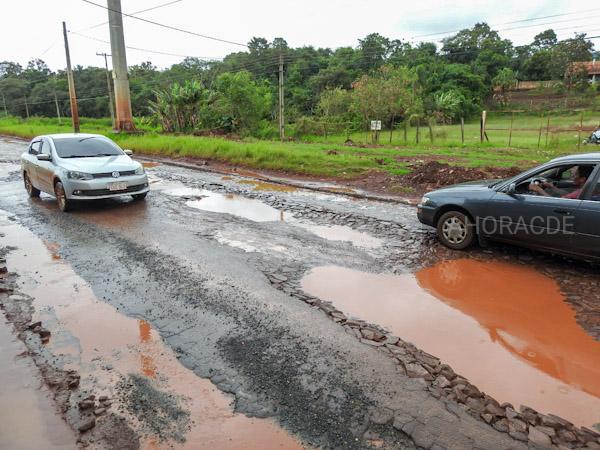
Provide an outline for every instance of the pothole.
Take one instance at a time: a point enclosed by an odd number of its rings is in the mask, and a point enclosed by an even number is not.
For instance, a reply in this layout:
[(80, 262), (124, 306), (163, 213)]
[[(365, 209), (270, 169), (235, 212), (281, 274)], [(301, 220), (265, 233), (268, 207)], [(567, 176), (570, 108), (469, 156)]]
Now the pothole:
[(551, 279), (532, 269), (498, 262), (484, 262), (465, 259), (443, 262), (414, 274), (399, 275), (373, 274), (335, 266), (320, 267), (313, 270), (302, 280), (302, 288), (306, 293), (331, 302), (346, 314), (378, 324), (429, 353), (439, 357), (481, 389), (498, 400), (531, 407), (537, 410), (566, 418), (576, 424), (591, 427), (600, 420), (600, 345), (577, 324), (574, 312), (564, 300), (557, 284)]
[[(58, 245), (44, 242), (27, 229), (8, 220), (3, 214), (0, 221), (4, 235), (0, 239), (0, 245), (18, 247), (7, 255), (8, 270), (19, 274), (19, 291), (32, 298), (35, 316), (51, 334), (46, 349), (64, 361), (65, 368), (76, 370), (81, 376), (80, 391), (111, 399), (112, 406), (107, 410), (103, 407), (94, 409), (96, 427), (101, 427), (104, 416), (118, 411), (126, 417), (131, 427), (140, 433), (143, 447), (153, 448), (166, 440), (171, 448), (207, 449), (266, 448), (301, 449), (301, 444), (268, 419), (252, 419), (232, 411), (232, 398), (222, 393), (208, 380), (198, 377), (179, 362), (174, 352), (164, 344), (159, 334), (145, 321), (124, 316), (109, 304), (97, 299), (89, 285), (75, 273), (71, 267), (57, 256)], [(151, 425), (156, 423), (155, 410), (136, 404), (136, 399), (163, 405), (161, 420), (170, 422), (172, 434), (160, 435)], [(125, 382), (137, 386), (137, 395), (120, 395)], [(167, 405), (164, 398), (171, 399)]]

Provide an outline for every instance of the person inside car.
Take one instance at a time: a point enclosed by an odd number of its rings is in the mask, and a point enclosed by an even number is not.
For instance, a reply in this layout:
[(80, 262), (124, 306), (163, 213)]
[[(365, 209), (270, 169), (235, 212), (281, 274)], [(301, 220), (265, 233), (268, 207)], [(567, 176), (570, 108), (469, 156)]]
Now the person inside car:
[(569, 199), (578, 199), (588, 179), (592, 173), (594, 167), (585, 165), (586, 166), (578, 166), (574, 174), (573, 179), (576, 188), (573, 191), (566, 193), (562, 190), (557, 188), (551, 183), (544, 181), (537, 183), (531, 183), (529, 187), (529, 191), (539, 195), (551, 197), (559, 197)]

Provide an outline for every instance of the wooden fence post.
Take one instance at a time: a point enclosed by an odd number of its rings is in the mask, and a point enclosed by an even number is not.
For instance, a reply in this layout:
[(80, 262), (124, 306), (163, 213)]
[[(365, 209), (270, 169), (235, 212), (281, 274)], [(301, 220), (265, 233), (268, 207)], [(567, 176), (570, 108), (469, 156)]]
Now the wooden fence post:
[(484, 143), (484, 139), (490, 140), (487, 137), (486, 131), (487, 111), (483, 110), (482, 112), (480, 124), (480, 141)]
[(547, 121), (546, 131), (545, 140), (545, 146), (547, 149), (548, 145), (549, 130), (550, 126), (550, 116), (548, 116)]
[(461, 116), (460, 118), (461, 130), (461, 141), (464, 146), (465, 139), (464, 136), (464, 117)]
[(543, 110), (540, 117), (540, 125), (539, 129), (538, 142), (537, 147), (540, 148), (542, 131), (543, 129), (543, 117), (544, 115)]
[(430, 140), (431, 144), (434, 144), (434, 135), (433, 131), (432, 120), (430, 119), (429, 118), (428, 123), (429, 132)]
[(509, 136), (508, 147), (511, 147), (512, 137), (513, 130), (514, 116), (514, 110), (511, 115), (511, 118)]
[(580, 150), (581, 142), (581, 133), (583, 126), (584, 113), (582, 110), (580, 120), (580, 125), (578, 133), (578, 141), (577, 146), (578, 150)]
[(416, 144), (419, 144), (420, 138), (420, 118), (417, 119), (416, 137)]

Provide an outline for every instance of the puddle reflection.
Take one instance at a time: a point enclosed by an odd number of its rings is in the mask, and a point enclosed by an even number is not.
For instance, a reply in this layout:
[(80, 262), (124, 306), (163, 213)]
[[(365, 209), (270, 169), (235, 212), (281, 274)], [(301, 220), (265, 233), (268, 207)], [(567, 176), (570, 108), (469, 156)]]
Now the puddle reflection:
[(555, 281), (530, 268), (494, 262), (481, 262), (464, 259), (444, 262), (413, 275), (377, 275), (334, 266), (316, 268), (303, 279), (302, 286), (306, 292), (332, 302), (345, 313), (379, 324), (446, 362), (480, 388), (499, 400), (532, 407), (544, 413), (553, 413), (568, 419), (579, 425), (590, 426), (600, 421), (600, 345), (576, 323), (574, 311), (566, 304)]

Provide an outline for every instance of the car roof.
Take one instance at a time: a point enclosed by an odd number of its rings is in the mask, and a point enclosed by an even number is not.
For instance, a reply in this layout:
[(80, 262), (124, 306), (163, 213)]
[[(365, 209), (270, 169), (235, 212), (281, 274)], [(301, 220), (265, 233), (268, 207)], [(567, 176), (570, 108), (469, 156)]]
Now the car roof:
[(100, 137), (104, 138), (105, 136), (97, 134), (85, 133), (59, 133), (57, 134), (51, 134), (39, 136), (38, 138), (42, 138), (61, 139), (78, 139), (90, 137)]
[(596, 162), (600, 161), (600, 152), (592, 152), (594, 153), (577, 154), (560, 157), (551, 160), (551, 162), (560, 162), (581, 161), (585, 161)]

